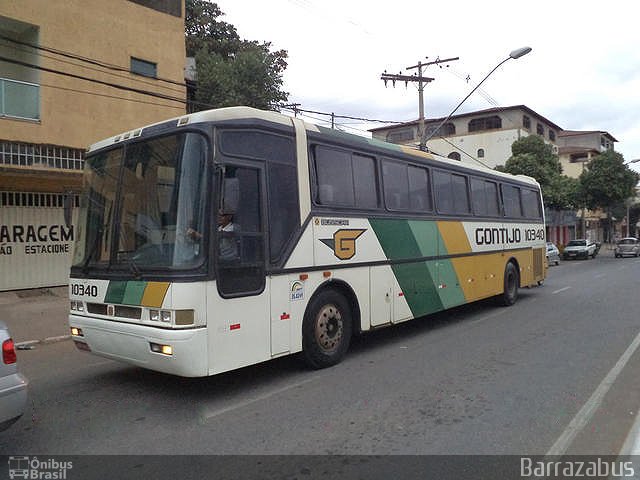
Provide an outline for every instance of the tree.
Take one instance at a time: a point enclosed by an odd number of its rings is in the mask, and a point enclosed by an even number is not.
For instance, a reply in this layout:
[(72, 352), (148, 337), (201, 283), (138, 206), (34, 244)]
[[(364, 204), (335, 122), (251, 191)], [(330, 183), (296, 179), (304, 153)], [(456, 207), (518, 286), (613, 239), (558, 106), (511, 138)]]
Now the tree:
[(615, 206), (634, 196), (634, 189), (639, 180), (639, 176), (625, 165), (623, 156), (619, 153), (612, 150), (608, 150), (594, 157), (586, 166), (585, 170), (580, 177), (580, 186), (587, 207), (593, 210), (600, 208), (606, 211), (610, 211)]
[(239, 36), (234, 26), (218, 19), (224, 15), (217, 4), (202, 0), (186, 0), (185, 30), (187, 55), (196, 57), (197, 83), (195, 95), (195, 110), (240, 105), (252, 106), (256, 108), (278, 110), (278, 104), (287, 101), (288, 93), (282, 91), (283, 81), (282, 75), (287, 66), (287, 50), (271, 51), (271, 43), (243, 40)]
[(578, 202), (578, 180), (562, 175), (562, 168), (558, 156), (554, 154), (551, 146), (547, 144), (537, 135), (531, 135), (515, 141), (512, 145), (512, 155), (507, 161), (504, 167), (498, 169), (515, 175), (520, 174), (529, 176), (534, 178), (540, 183), (545, 204), (549, 208), (559, 210), (575, 208)]

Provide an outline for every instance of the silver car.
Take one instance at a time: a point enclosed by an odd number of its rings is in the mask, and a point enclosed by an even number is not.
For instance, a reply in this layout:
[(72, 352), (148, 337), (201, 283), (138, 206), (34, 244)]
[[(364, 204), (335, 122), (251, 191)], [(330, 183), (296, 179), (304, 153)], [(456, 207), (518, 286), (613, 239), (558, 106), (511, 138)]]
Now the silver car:
[(17, 371), (17, 362), (15, 346), (5, 323), (0, 320), (0, 342), (2, 345), (2, 358), (0, 361), (0, 431), (7, 429), (23, 415), (26, 405), (28, 380), (21, 374)]
[(546, 252), (547, 264), (550, 265), (553, 263), (555, 265), (559, 265), (560, 261), (560, 254), (558, 249), (555, 244), (551, 242), (546, 242)]
[(640, 254), (640, 244), (637, 238), (631, 237), (627, 237), (619, 240), (615, 248), (614, 254), (617, 259), (624, 256), (631, 256), (638, 257)]

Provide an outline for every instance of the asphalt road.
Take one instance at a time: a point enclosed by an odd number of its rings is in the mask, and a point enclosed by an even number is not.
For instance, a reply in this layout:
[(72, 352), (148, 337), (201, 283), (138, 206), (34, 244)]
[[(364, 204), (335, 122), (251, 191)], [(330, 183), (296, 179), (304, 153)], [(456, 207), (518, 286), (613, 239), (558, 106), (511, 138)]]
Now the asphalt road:
[(521, 290), (517, 305), (500, 308), (488, 300), (356, 338), (345, 361), (331, 369), (308, 371), (296, 357), (288, 357), (210, 378), (184, 379), (139, 369), (77, 351), (70, 340), (18, 352), (20, 368), (31, 381), (28, 413), (9, 430), (0, 434), (0, 454), (342, 454), (483, 454), (544, 455), (548, 453), (618, 454), (640, 407), (640, 355), (632, 347), (640, 331), (640, 259), (614, 259), (608, 251), (593, 260), (564, 262), (552, 268), (543, 287)]

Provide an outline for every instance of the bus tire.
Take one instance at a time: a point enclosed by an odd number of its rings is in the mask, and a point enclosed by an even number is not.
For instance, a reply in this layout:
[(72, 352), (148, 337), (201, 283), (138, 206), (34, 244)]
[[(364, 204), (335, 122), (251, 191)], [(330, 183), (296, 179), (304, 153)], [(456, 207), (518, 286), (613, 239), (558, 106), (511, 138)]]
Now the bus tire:
[(510, 306), (516, 303), (518, 297), (519, 277), (519, 273), (516, 265), (512, 262), (508, 262), (505, 268), (504, 279), (504, 292), (498, 297), (502, 306)]
[(315, 369), (325, 368), (339, 363), (347, 352), (352, 334), (352, 313), (348, 302), (343, 295), (332, 289), (326, 289), (314, 296), (307, 307), (303, 320), (302, 333), (303, 358), (308, 365)]

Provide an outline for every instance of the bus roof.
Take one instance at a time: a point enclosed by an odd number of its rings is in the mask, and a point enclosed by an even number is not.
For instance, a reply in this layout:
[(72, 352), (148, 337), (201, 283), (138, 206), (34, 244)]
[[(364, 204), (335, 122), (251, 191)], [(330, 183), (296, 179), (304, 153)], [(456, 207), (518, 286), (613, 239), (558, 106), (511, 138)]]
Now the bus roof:
[[(89, 146), (87, 153), (93, 152), (120, 142), (141, 136), (144, 130), (158, 125), (174, 123), (176, 127), (203, 123), (253, 119), (274, 123), (286, 126), (293, 126), (294, 118), (274, 111), (267, 111), (245, 106), (237, 106), (201, 111), (184, 115), (148, 125), (104, 139)], [(390, 152), (400, 153), (418, 158), (442, 162), (457, 167), (462, 167), (472, 170), (490, 173), (491, 175), (513, 179), (514, 177), (521, 181), (539, 186), (538, 182), (534, 178), (523, 175), (513, 175), (501, 172), (482, 166), (477, 166), (451, 159), (429, 152), (424, 152), (408, 146), (390, 143), (377, 139), (356, 135), (323, 127), (297, 119), (303, 122), (306, 130), (332, 138), (349, 142), (365, 143), (376, 149), (384, 149)]]

